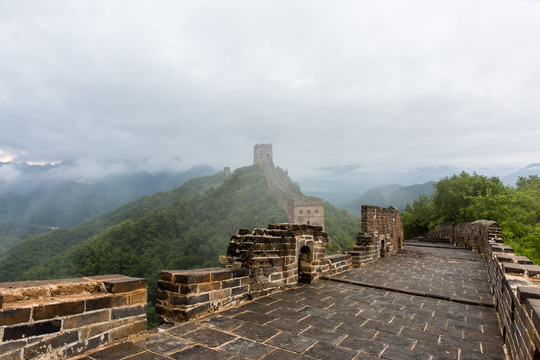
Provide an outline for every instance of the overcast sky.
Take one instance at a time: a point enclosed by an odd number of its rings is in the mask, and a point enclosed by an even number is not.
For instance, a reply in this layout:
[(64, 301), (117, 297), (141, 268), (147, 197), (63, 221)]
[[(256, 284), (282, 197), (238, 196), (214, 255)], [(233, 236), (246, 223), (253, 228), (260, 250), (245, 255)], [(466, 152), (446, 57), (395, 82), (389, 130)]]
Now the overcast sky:
[(254, 143), (273, 143), (275, 164), (288, 169), (290, 174), (299, 178), (320, 167), (356, 164), (365, 169), (405, 169), (432, 166), (452, 166), (465, 169), (492, 167), (521, 168), (540, 159), (540, 1), (505, 0), (468, 1), (313, 1), (176, 1), (84, 1), (4, 0), (0, 2), (0, 161), (49, 162), (75, 159), (93, 170), (113, 159), (134, 159), (147, 169), (186, 168), (198, 164), (238, 167), (251, 164)]

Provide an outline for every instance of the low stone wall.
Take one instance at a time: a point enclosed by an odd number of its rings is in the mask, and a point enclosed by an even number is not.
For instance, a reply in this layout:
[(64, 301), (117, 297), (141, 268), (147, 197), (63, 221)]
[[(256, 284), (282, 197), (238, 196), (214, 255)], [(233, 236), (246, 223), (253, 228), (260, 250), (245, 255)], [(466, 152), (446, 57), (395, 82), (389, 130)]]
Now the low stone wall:
[(249, 289), (251, 282), (249, 269), (217, 268), (213, 269), (183, 270), (177, 271), (161, 271), (159, 276), (156, 305), (156, 311), (162, 318), (168, 321), (186, 321), (206, 313), (235, 306), (248, 299)]
[(484, 220), (478, 220), (478, 221), (455, 224), (446, 224), (438, 226), (423, 236), (429, 238), (435, 238), (448, 240), (452, 244), (459, 247), (469, 248), (484, 253), (488, 245), (488, 241), (503, 237), (500, 226), (494, 221)]
[(448, 240), (457, 246), (470, 248), (481, 252), (485, 258), (499, 321), (500, 331), (511, 359), (520, 360), (540, 360), (540, 266), (534, 265), (528, 257), (514, 255), (514, 249), (503, 242), (500, 226), (495, 221), (480, 220), (471, 223), (449, 224), (438, 227), (429, 232), (426, 236)]
[(321, 226), (315, 226), (291, 224), (269, 225), (268, 229), (241, 229), (238, 235), (232, 235), (226, 256), (219, 259), (224, 268), (218, 268), (191, 270), (176, 270), (162, 271), (159, 276), (156, 310), (164, 321), (186, 321), (208, 313), (234, 306), (246, 301), (294, 286), (301, 282), (312, 282), (323, 276), (327, 276), (352, 269), (352, 257), (348, 254), (325, 256), (324, 252), (328, 244), (328, 237)]
[(68, 358), (142, 331), (146, 329), (147, 287), (146, 279), (126, 277), (121, 275), (112, 275), (73, 279), (0, 283), (0, 360), (9, 359), (31, 359), (37, 357), (49, 359)]
[(326, 256), (326, 259), (330, 261), (328, 265), (328, 269), (324, 273), (325, 276), (336, 274), (347, 271), (351, 270), (353, 267), (352, 256), (349, 254), (337, 254)]

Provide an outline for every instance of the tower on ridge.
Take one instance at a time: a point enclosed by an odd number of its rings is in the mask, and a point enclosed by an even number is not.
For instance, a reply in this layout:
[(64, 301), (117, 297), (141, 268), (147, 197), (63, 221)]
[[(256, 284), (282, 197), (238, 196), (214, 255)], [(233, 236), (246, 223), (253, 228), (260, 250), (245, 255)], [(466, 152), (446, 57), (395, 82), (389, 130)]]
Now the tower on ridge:
[(254, 164), (260, 164), (266, 160), (273, 160), (272, 148), (272, 144), (258, 144), (254, 146)]

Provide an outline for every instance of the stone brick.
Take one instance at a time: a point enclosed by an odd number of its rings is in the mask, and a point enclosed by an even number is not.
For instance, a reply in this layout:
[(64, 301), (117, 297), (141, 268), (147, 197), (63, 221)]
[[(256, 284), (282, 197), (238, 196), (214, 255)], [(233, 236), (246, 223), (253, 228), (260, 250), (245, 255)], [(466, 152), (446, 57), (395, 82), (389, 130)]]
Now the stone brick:
[(48, 321), (6, 328), (4, 330), (3, 341), (16, 340), (29, 337), (42, 335), (55, 333), (60, 331), (62, 322), (61, 320), (52, 320)]
[(221, 289), (221, 282), (217, 281), (213, 281), (215, 282), (205, 283), (197, 285), (197, 292), (207, 292)]
[(231, 280), (227, 280), (222, 282), (222, 289), (230, 288), (232, 287), (236, 287), (240, 286), (241, 282), (240, 279), (235, 279)]
[(27, 322), (30, 320), (31, 308), (20, 308), (18, 309), (10, 309), (0, 310), (0, 326), (7, 325), (12, 325), (20, 323)]
[(102, 310), (83, 314), (70, 317), (64, 319), (64, 323), (63, 328), (66, 329), (80, 328), (80, 327), (92, 324), (95, 324), (103, 322), (108, 321), (110, 316), (110, 310), (106, 309), (107, 310)]
[(206, 302), (210, 301), (209, 300), (209, 295), (210, 294), (207, 293), (203, 294), (190, 296), (182, 295), (172, 295), (171, 298), (171, 304), (176, 305), (191, 305)]
[(22, 353), (23, 349), (21, 348), (22, 349), (14, 350), (13, 351), (8, 353), (0, 352), (0, 360), (18, 360), (22, 359)]
[(116, 279), (104, 281), (103, 283), (106, 289), (110, 293), (121, 293), (128, 292), (136, 290), (145, 289), (147, 288), (147, 279), (141, 278), (125, 278), (123, 279)]
[(147, 309), (147, 305), (145, 304), (146, 305), (133, 306), (120, 308), (116, 308), (112, 309), (111, 314), (111, 319), (115, 320), (124, 318), (131, 317), (143, 314), (145, 314)]
[(519, 286), (517, 289), (517, 297), (520, 303), (524, 304), (526, 299), (540, 299), (540, 288), (532, 287), (525, 287)]
[(163, 270), (165, 271), (161, 271), (159, 275), (159, 281), (163, 280), (166, 281), (172, 281), (173, 277), (173, 275), (171, 271), (169, 271)]
[(159, 280), (158, 283), (158, 289), (161, 289), (173, 292), (179, 292), (180, 284), (174, 283), (173, 283), (166, 281)]
[(233, 276), (233, 278), (246, 277), (250, 275), (250, 270), (246, 268), (235, 268), (231, 269)]
[(142, 321), (138, 321), (121, 327), (116, 329), (111, 330), (109, 334), (109, 340), (112, 341), (129, 337), (129, 336), (146, 330), (147, 323), (145, 319)]
[(146, 304), (148, 300), (148, 294), (146, 290), (141, 290), (129, 294), (129, 303), (130, 305), (141, 304)]
[(233, 288), (231, 294), (233, 296), (237, 296), (243, 294), (247, 294), (248, 292), (248, 287), (246, 286), (240, 286), (242, 287)]
[(71, 358), (82, 353), (98, 348), (100, 346), (108, 343), (108, 334), (103, 334), (103, 335), (92, 338), (85, 341), (79, 342), (71, 346), (70, 346), (63, 350), (63, 354), (64, 358)]
[(510, 263), (502, 263), (503, 268), (505, 273), (520, 274), (524, 274), (525, 270), (524, 266), (520, 264)]
[(233, 274), (233, 272), (229, 269), (225, 269), (221, 270), (211, 271), (211, 280), (212, 282), (221, 281), (232, 278)]
[(85, 328), (79, 330), (81, 340), (92, 338), (96, 336), (104, 333), (110, 330), (120, 326), (125, 325), (125, 321), (119, 320), (113, 320), (98, 324), (93, 324)]
[(86, 300), (86, 304), (85, 307), (86, 311), (90, 311), (95, 310), (106, 308), (110, 308), (128, 305), (129, 300), (128, 295), (110, 295), (108, 296), (94, 298)]
[(224, 290), (214, 291), (210, 293), (209, 294), (209, 301), (213, 302), (219, 300), (227, 298), (231, 296), (231, 289), (228, 289)]
[(24, 358), (29, 359), (55, 350), (64, 346), (78, 341), (78, 333), (75, 331), (64, 333), (50, 339), (40, 341), (39, 343), (28, 346), (24, 348)]
[(0, 343), (0, 354), (5, 354), (15, 350), (16, 349), (25, 348), (23, 347), (27, 346), (27, 342), (23, 340), (18, 340), (20, 341), (12, 341), (4, 343)]
[(85, 308), (85, 304), (84, 300), (77, 300), (79, 301), (66, 302), (54, 304), (49, 304), (35, 307), (33, 310), (33, 320), (41, 320), (50, 319), (55, 317), (69, 315), (78, 314), (83, 312)]
[(210, 282), (210, 277), (211, 277), (209, 272), (194, 271), (190, 270), (192, 271), (187, 271), (179, 273), (174, 274), (174, 283), (188, 284), (201, 283), (206, 282)]

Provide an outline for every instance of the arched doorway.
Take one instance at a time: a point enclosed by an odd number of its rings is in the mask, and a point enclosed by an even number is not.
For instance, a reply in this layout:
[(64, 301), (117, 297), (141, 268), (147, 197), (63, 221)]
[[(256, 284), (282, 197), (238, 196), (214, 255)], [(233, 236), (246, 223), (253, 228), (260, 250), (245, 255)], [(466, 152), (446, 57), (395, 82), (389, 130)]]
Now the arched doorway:
[(311, 263), (313, 259), (313, 255), (311, 250), (308, 246), (304, 246), (299, 250), (298, 261), (298, 282), (307, 283), (311, 283)]
[(380, 257), (385, 257), (386, 255), (386, 246), (385, 241), (386, 240), (382, 239), (380, 245)]

